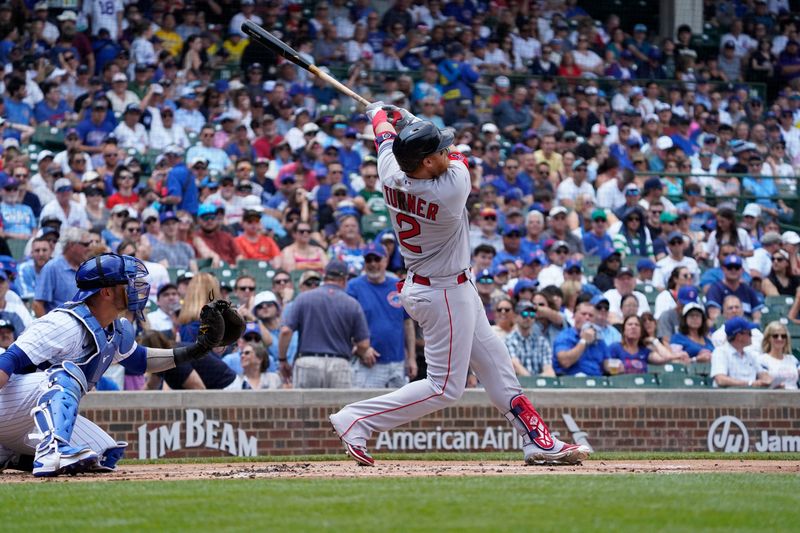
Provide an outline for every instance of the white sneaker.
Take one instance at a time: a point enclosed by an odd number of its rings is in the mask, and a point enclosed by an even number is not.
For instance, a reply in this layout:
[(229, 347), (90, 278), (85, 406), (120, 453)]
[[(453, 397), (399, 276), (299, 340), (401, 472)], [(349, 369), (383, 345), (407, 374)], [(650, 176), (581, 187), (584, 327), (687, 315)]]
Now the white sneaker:
[[(577, 465), (588, 458), (591, 452), (590, 448), (584, 445), (569, 444), (563, 442), (557, 441), (552, 450), (545, 450), (532, 443), (523, 447), (525, 463), (529, 465)], [(562, 446), (557, 446), (559, 442)]]
[(90, 471), (97, 463), (99, 455), (89, 448), (77, 448), (66, 446), (57, 448), (49, 448), (45, 451), (37, 452), (33, 465), (33, 475), (36, 477), (52, 477), (65, 474), (73, 475)]

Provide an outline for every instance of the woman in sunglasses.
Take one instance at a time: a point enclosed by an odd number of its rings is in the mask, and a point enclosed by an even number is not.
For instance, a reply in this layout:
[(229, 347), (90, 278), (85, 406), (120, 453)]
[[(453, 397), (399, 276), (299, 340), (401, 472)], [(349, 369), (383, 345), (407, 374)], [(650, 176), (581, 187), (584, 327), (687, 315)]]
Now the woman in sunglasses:
[(283, 249), (281, 253), (280, 263), (284, 269), (288, 271), (299, 270), (310, 270), (323, 271), (328, 262), (328, 258), (323, 248), (311, 242), (311, 236), (312, 230), (309, 223), (300, 221), (295, 224), (291, 232), (294, 239), (294, 242)]
[(769, 276), (762, 281), (762, 290), (765, 296), (776, 296), (780, 295), (789, 296), (795, 296), (800, 286), (800, 277), (792, 274), (789, 261), (790, 257), (789, 253), (782, 249), (778, 249), (771, 255), (771, 270)]
[(679, 346), (687, 353), (690, 358), (699, 362), (710, 362), (711, 358), (711, 354), (714, 349), (713, 343), (708, 335), (707, 314), (705, 309), (701, 304), (695, 303), (691, 303), (683, 307), (679, 328), (679, 332), (670, 337), (670, 345), (675, 345)]
[(644, 213), (642, 209), (638, 207), (630, 207), (624, 211), (621, 217), (623, 224), (620, 230), (612, 239), (616, 250), (625, 255), (653, 257), (654, 255), (652, 241), (649, 233), (646, 228), (644, 218)]
[(798, 367), (800, 363), (792, 353), (791, 339), (785, 326), (776, 320), (766, 326), (763, 339), (760, 348), (761, 352), (758, 357), (758, 362), (770, 375), (773, 388), (798, 389)]

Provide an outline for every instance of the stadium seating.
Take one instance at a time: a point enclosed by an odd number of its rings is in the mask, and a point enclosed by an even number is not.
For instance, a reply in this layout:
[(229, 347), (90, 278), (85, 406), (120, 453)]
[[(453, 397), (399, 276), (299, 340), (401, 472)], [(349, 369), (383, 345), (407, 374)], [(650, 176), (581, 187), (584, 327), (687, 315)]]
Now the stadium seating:
[(682, 364), (676, 363), (668, 363), (663, 365), (648, 365), (647, 368), (649, 372), (660, 376), (666, 374), (687, 374), (688, 370), (687, 366)]
[(607, 388), (609, 385), (608, 379), (603, 376), (598, 377), (588, 376), (563, 376), (559, 378), (561, 386), (565, 388)]
[(610, 376), (608, 379), (609, 387), (616, 388), (656, 388), (660, 385), (655, 374), (622, 374), (620, 375)]
[(707, 380), (700, 376), (695, 376), (677, 373), (667, 373), (658, 376), (659, 384), (661, 388), (674, 388), (678, 389), (691, 388), (702, 388), (706, 387)]
[(523, 388), (560, 388), (563, 386), (559, 378), (553, 377), (531, 376), (519, 378), (520, 383)]

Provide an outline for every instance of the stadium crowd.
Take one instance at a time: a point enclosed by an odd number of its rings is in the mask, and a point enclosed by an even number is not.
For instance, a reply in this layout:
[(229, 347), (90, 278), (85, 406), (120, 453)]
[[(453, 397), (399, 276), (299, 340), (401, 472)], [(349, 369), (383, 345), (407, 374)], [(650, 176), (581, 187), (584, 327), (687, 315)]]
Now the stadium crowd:
[(191, 365), (157, 376), (126, 375), (114, 366), (104, 388), (170, 388), (394, 387), (425, 376), (422, 337), (401, 307), (394, 283), (406, 273), (380, 187), (371, 126), (353, 101), (247, 38), (239, 26), (249, 19), (274, 32), (310, 61), (333, 71), (364, 97), (411, 109), (419, 117), (456, 130), (456, 150), (468, 157), (474, 193), (467, 205), (471, 226), (474, 283), (497, 334), (504, 338), (519, 376), (609, 375), (647, 373), (649, 365), (704, 365), (713, 385), (797, 388), (798, 364), (790, 344), (800, 318), (800, 236), (794, 229), (800, 159), (800, 18), (790, 12), (789, 0), (704, 2), (703, 28), (678, 27), (674, 38), (615, 14), (596, 21), (577, 0), (507, 1), (429, 0), (297, 2), (240, 0), (153, 1), (83, 0), (74, 11), (56, 1), (13, 0), (0, 6), (0, 131), (3, 143), (0, 164), (0, 347), (7, 348), (32, 320), (73, 297), (77, 265), (106, 250), (138, 256), (149, 268), (153, 305), (138, 327), (144, 344), (162, 347), (194, 339), (200, 309), (212, 291), (232, 300), (249, 323), (240, 343)]

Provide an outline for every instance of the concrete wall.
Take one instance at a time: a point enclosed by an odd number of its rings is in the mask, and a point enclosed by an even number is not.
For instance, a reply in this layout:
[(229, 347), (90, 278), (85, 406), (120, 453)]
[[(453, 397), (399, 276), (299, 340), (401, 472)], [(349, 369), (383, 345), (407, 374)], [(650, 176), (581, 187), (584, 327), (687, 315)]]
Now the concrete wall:
[[(378, 391), (291, 390), (250, 392), (159, 392), (91, 393), (82, 400), (80, 411), (118, 439), (130, 442), (129, 458), (225, 455), (291, 455), (341, 452), (339, 441), (332, 433), (326, 417), (346, 403), (376, 395)], [(678, 391), (642, 390), (589, 391), (581, 390), (537, 390), (528, 392), (552, 429), (568, 441), (583, 440), (599, 451), (703, 451), (709, 449), (723, 451), (800, 451), (800, 395), (791, 391), (697, 390)], [(373, 451), (471, 451), (517, 449), (516, 436), (481, 390), (468, 390), (458, 404), (374, 438), (369, 445)]]

